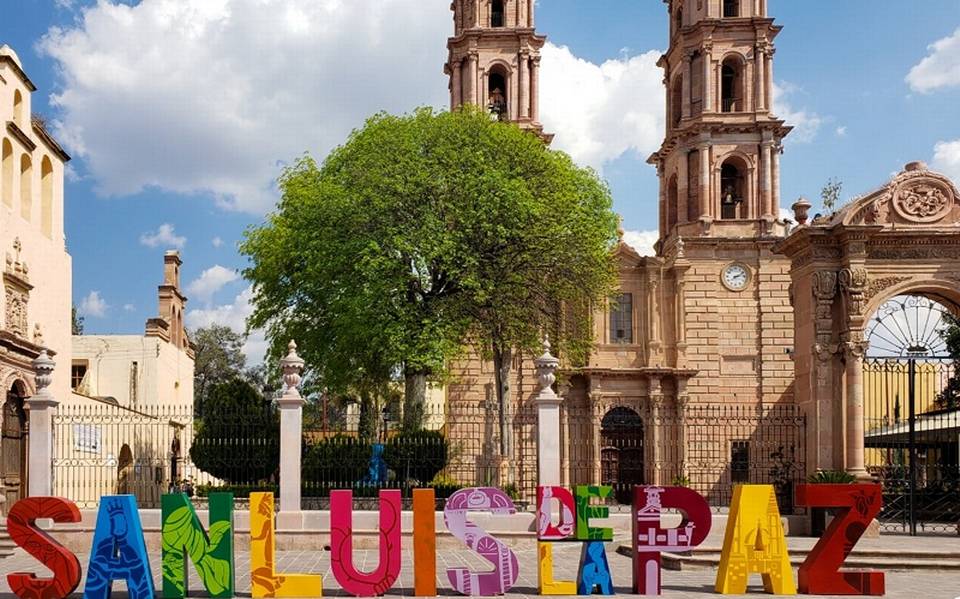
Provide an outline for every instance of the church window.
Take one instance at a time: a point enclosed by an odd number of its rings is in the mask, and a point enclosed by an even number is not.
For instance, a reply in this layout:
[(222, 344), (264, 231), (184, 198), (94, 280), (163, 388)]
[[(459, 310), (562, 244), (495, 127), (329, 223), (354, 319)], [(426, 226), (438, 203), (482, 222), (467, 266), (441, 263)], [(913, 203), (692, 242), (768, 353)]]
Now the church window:
[(633, 343), (632, 315), (632, 301), (633, 297), (631, 293), (621, 293), (612, 304), (610, 310), (610, 339), (611, 343), (620, 344), (629, 344)]
[(491, 5), (491, 27), (505, 27), (504, 19), (505, 15), (504, 8), (504, 4), (503, 0), (492, 0)]
[(13, 150), (12, 145), (8, 139), (4, 138), (2, 142), (2, 166), (0, 166), (0, 193), (2, 193), (2, 200), (4, 205), (10, 208), (13, 206), (13, 183), (14, 169)]
[(88, 364), (86, 360), (79, 362), (74, 362), (71, 367), (71, 388), (75, 391), (80, 390), (88, 369)]
[(734, 219), (742, 217), (740, 212), (744, 199), (744, 188), (743, 171), (732, 161), (728, 161), (721, 166), (721, 219)]
[(740, 483), (750, 483), (749, 452), (749, 441), (731, 441), (731, 483), (735, 484)]
[(687, 222), (694, 222), (698, 220), (700, 216), (699, 195), (700, 155), (698, 151), (694, 150), (689, 152), (687, 158)]
[(675, 29), (674, 33), (678, 35), (683, 26), (683, 13), (682, 9), (677, 8), (675, 15)]
[(668, 184), (667, 211), (667, 234), (677, 224), (677, 220), (679, 199), (678, 184), (677, 175), (675, 174), (670, 177)]
[(488, 109), (491, 115), (500, 120), (508, 120), (509, 116), (506, 79), (503, 72), (500, 68), (496, 68), (489, 73), (488, 82)]
[(729, 58), (723, 62), (721, 73), (721, 107), (723, 112), (738, 112), (743, 110), (742, 77), (742, 67), (736, 58)]
[(723, 7), (723, 17), (727, 18), (732, 17), (739, 17), (739, 8), (740, 0), (724, 0)]
[(24, 154), (21, 156), (20, 179), (20, 199), (21, 203), (20, 208), (21, 217), (27, 221), (31, 220), (32, 214), (32, 163), (29, 154)]
[(42, 161), (41, 166), (41, 229), (43, 234), (48, 238), (52, 238), (53, 202), (53, 171), (52, 164), (49, 158), (45, 156)]
[(14, 94), (13, 105), (13, 119), (16, 124), (22, 126), (23, 124), (22, 118), (23, 116), (23, 104), (22, 95), (19, 90), (15, 90)]
[(670, 102), (671, 106), (671, 117), (672, 127), (675, 128), (679, 126), (682, 119), (682, 104), (683, 100), (682, 85), (682, 75), (675, 78), (672, 89)]

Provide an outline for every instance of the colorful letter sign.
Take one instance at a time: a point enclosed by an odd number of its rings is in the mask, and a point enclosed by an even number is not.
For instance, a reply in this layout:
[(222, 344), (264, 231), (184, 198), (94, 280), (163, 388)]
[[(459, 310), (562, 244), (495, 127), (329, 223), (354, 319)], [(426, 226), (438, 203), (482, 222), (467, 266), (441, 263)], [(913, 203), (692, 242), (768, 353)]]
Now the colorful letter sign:
[(613, 595), (613, 583), (605, 551), (605, 545), (603, 541), (588, 541), (583, 543), (581, 554), (577, 586), (577, 595), (591, 595), (598, 591), (603, 595)]
[[(538, 540), (545, 541), (549, 540), (558, 541), (570, 539), (574, 533), (576, 524), (575, 515), (576, 507), (573, 494), (567, 489), (559, 486), (538, 486), (537, 491), (537, 509), (536, 513)], [(560, 520), (555, 526), (552, 521), (551, 499), (556, 499), (559, 504)]]
[(609, 514), (609, 507), (590, 504), (591, 498), (605, 499), (612, 495), (613, 490), (612, 486), (578, 485), (576, 489), (576, 508), (577, 512), (576, 523), (576, 539), (581, 540), (599, 540), (610, 541), (614, 538), (612, 528), (595, 528), (589, 526), (589, 520), (607, 518)]
[[(649, 595), (661, 595), (661, 551), (689, 551), (703, 542), (711, 529), (712, 517), (709, 505), (703, 497), (691, 489), (678, 487), (636, 486), (633, 491), (632, 520), (633, 567), (633, 591), (638, 594)], [(664, 507), (678, 509), (684, 518), (678, 528), (663, 529), (661, 525), (661, 512)]]
[(81, 515), (76, 505), (71, 500), (55, 497), (30, 497), (19, 501), (10, 509), (7, 519), (7, 532), (12, 540), (53, 572), (53, 578), (39, 578), (31, 573), (15, 572), (7, 575), (8, 584), (15, 595), (22, 599), (64, 599), (76, 589), (81, 579), (81, 566), (75, 555), (64, 548), (45, 532), (35, 527), (35, 520), (42, 518), (49, 518), (58, 523), (75, 523), (81, 521)]
[(553, 567), (553, 543), (540, 541), (538, 543), (538, 584), (540, 595), (573, 595), (577, 593), (577, 583), (574, 581), (569, 581), (565, 580), (559, 581), (554, 580)]
[(272, 493), (250, 493), (250, 521), (251, 537), (250, 541), (251, 593), (254, 598), (269, 597), (322, 597), (322, 579), (321, 575), (297, 574), (277, 574), (275, 569), (274, 497)]
[(162, 519), (162, 558), (163, 580), (162, 591), (164, 599), (181, 599), (187, 595), (187, 555), (194, 565), (205, 588), (213, 598), (233, 598), (234, 582), (233, 528), (233, 493), (212, 493), (209, 498), (210, 529), (208, 535), (197, 516), (189, 497), (185, 494), (166, 494), (161, 497)]
[(414, 586), (415, 596), (422, 596), (431, 597), (436, 595), (436, 550), (435, 509), (436, 505), (434, 489), (413, 489), (413, 546)]
[(376, 569), (368, 573), (359, 572), (354, 566), (352, 556), (352, 490), (335, 490), (330, 492), (331, 544), (331, 568), (335, 578), (343, 590), (354, 595), (367, 597), (383, 595), (394, 583), (400, 574), (401, 562), (401, 531), (400, 527), (401, 505), (401, 491), (397, 489), (379, 491), (380, 502), (379, 517), (379, 561)]
[(797, 504), (806, 507), (825, 507), (836, 508), (832, 522), (799, 569), (799, 592), (807, 594), (838, 595), (883, 595), (885, 591), (885, 578), (883, 572), (864, 570), (842, 570), (842, 565), (874, 517), (879, 513), (882, 503), (882, 486), (875, 484), (815, 484), (811, 485), (799, 485), (797, 489)]
[(131, 495), (102, 496), (94, 535), (84, 593), (84, 599), (110, 599), (113, 580), (125, 579), (130, 599), (153, 599), (155, 594), (154, 584), (135, 498)]
[(452, 587), (464, 595), (493, 595), (505, 593), (514, 585), (519, 575), (519, 568), (516, 555), (504, 544), (467, 519), (468, 513), (472, 511), (489, 511), (495, 514), (505, 515), (517, 513), (511, 498), (501, 490), (496, 488), (468, 488), (457, 491), (447, 501), (444, 513), (444, 520), (447, 528), (453, 536), (463, 541), (472, 549), (494, 565), (493, 572), (475, 573), (466, 568), (451, 568), (446, 571)]
[(766, 592), (776, 594), (797, 594), (774, 488), (770, 485), (735, 485), (727, 524), (715, 588), (716, 592), (724, 594), (742, 594), (746, 592), (748, 578), (751, 573), (761, 573)]

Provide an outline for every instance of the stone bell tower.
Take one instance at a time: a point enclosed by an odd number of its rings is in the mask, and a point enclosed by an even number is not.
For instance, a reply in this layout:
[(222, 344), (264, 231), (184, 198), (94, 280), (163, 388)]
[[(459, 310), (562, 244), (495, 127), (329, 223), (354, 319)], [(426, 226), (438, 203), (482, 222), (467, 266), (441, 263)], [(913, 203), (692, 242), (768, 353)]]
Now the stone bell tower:
[(454, 13), (454, 36), (448, 39), (449, 56), (443, 71), (450, 77), (449, 89), (451, 110), (467, 104), (483, 107), (502, 120), (514, 122), (523, 128), (534, 131), (549, 141), (553, 136), (543, 134), (539, 118), (539, 83), (540, 51), (547, 37), (537, 35), (534, 28), (535, 0), (453, 0), (451, 7)]
[(664, 0), (669, 10), (670, 47), (659, 63), (665, 74), (667, 131), (661, 148), (648, 161), (657, 166), (660, 180), (660, 239), (662, 245), (674, 237), (696, 236), (754, 238), (784, 235), (784, 223), (780, 220), (779, 159), (782, 138), (791, 130), (772, 114), (774, 40), (781, 29), (767, 14), (767, 0)]
[(793, 312), (790, 302), (789, 262), (772, 251), (773, 244), (786, 235), (787, 223), (780, 217), (779, 162), (783, 139), (792, 129), (772, 113), (774, 40), (781, 29), (767, 13), (768, 0), (664, 0), (669, 14), (670, 45), (659, 62), (665, 73), (667, 125), (662, 147), (648, 159), (657, 168), (660, 181), (657, 261), (661, 282), (652, 304), (661, 323), (651, 344), (654, 362), (698, 372), (687, 385), (691, 401), (719, 401), (742, 404), (792, 403)]

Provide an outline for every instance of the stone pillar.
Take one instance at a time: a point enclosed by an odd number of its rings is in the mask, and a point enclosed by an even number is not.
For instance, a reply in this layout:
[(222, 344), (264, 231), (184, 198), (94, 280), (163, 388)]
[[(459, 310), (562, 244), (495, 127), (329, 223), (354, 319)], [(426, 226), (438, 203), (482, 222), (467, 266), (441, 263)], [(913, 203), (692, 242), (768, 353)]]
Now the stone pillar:
[(684, 53), (683, 58), (683, 62), (682, 85), (681, 84), (682, 94), (681, 109), (682, 118), (689, 118), (691, 115), (690, 90), (691, 82), (691, 69), (692, 55), (688, 53)]
[(772, 155), (772, 142), (768, 141), (764, 141), (761, 145), (761, 154), (760, 211), (760, 215), (766, 218), (772, 216), (771, 209), (771, 187), (772, 179), (771, 175)]
[(844, 344), (846, 367), (846, 471), (861, 481), (867, 480), (871, 478), (865, 468), (864, 447), (864, 407), (863, 384), (863, 357), (867, 348), (867, 343), (858, 341), (851, 341)]
[(781, 206), (780, 187), (780, 156), (782, 152), (782, 145), (778, 144), (772, 148), (771, 174), (772, 198), (772, 214), (775, 218), (779, 218)]
[(703, 143), (699, 148), (700, 155), (699, 159), (700, 169), (700, 192), (699, 196), (700, 204), (700, 212), (701, 218), (708, 216), (714, 218), (718, 217), (711, 204), (710, 173), (711, 167), (709, 145)]
[(661, 382), (657, 377), (651, 377), (650, 384), (649, 405), (647, 423), (647, 430), (650, 434), (644, 436), (652, 441), (650, 455), (652, 463), (652, 484), (657, 485), (665, 484), (662, 478), (662, 417), (663, 398)]
[(460, 107), (462, 103), (462, 61), (455, 61), (452, 66), (452, 108), (455, 109)]
[(712, 96), (713, 98), (712, 89), (712, 44), (705, 44), (702, 48), (703, 76), (702, 89), (703, 87), (703, 111), (708, 112), (713, 111)]
[(756, 90), (755, 94), (756, 102), (756, 110), (763, 113), (766, 109), (766, 80), (765, 69), (766, 63), (765, 54), (766, 50), (762, 45), (758, 45), (756, 53), (759, 59), (756, 62), (757, 71), (756, 82)]
[(677, 458), (679, 463), (677, 475), (683, 478), (687, 478), (688, 467), (687, 462), (688, 449), (687, 446), (687, 425), (686, 421), (687, 413), (687, 407), (689, 403), (689, 396), (687, 393), (687, 379), (677, 378), (677, 393), (676, 404), (678, 428), (677, 433), (678, 453)]
[(467, 57), (467, 72), (466, 76), (467, 80), (464, 89), (464, 94), (463, 103), (477, 106), (481, 105), (478, 99), (477, 88), (477, 77), (478, 55), (474, 52), (470, 52)]
[(561, 485), (560, 422), (560, 405), (563, 399), (556, 394), (552, 387), (556, 379), (555, 373), (559, 365), (559, 360), (551, 355), (549, 340), (544, 340), (544, 353), (535, 361), (539, 390), (534, 402), (537, 408), (538, 485)]
[(774, 49), (770, 46), (767, 52), (763, 58), (765, 65), (765, 79), (764, 92), (766, 96), (766, 105), (772, 108), (773, 104), (772, 98), (773, 88), (773, 61)]
[(29, 453), (28, 474), (28, 496), (53, 496), (53, 472), (52, 467), (54, 459), (53, 444), (53, 417), (59, 404), (49, 388), (56, 363), (48, 355), (44, 350), (32, 363), (35, 373), (36, 394), (25, 401), (25, 407), (29, 412), (29, 426), (28, 449)]
[(518, 74), (518, 87), (519, 97), (518, 101), (519, 107), (519, 118), (525, 120), (529, 118), (530, 114), (530, 88), (528, 83), (529, 71), (529, 55), (525, 52), (519, 53)]
[(301, 529), (303, 525), (303, 515), (301, 509), (301, 462), (302, 432), (302, 408), (305, 402), (297, 388), (300, 383), (305, 362), (296, 354), (296, 344), (292, 339), (288, 345), (288, 355), (281, 360), (284, 386), (283, 394), (277, 401), (280, 412), (280, 511), (277, 517), (278, 527), (284, 529)]
[(530, 61), (530, 117), (533, 122), (539, 123), (539, 79), (540, 57), (535, 55)]

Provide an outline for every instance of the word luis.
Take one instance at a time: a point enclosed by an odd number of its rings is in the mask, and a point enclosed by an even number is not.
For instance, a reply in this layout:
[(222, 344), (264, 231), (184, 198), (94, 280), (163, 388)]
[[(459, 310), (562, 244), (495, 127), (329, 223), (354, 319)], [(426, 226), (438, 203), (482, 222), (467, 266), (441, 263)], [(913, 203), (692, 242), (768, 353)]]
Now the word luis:
[[(577, 486), (573, 492), (563, 487), (545, 486), (537, 489), (538, 580), (541, 595), (613, 595), (613, 583), (604, 543), (613, 540), (613, 529), (591, 526), (591, 521), (608, 517), (610, 509), (596, 503), (612, 496), (611, 486)], [(188, 497), (180, 493), (162, 496), (162, 594), (165, 599), (185, 598), (188, 561), (192, 563), (207, 592), (214, 598), (234, 597), (233, 494), (221, 493), (209, 496), (210, 529), (204, 529)], [(799, 591), (808, 594), (884, 594), (883, 572), (840, 570), (842, 563), (880, 508), (881, 497), (879, 485), (800, 485), (796, 496), (800, 506), (834, 508), (834, 520), (799, 569)], [(744, 593), (749, 574), (760, 573), (767, 591), (777, 594), (797, 593), (774, 489), (769, 485), (738, 485), (734, 490), (715, 587), (718, 594)], [(705, 541), (712, 524), (711, 508), (704, 497), (684, 487), (636, 486), (632, 503), (633, 592), (658, 596), (661, 591), (661, 552), (690, 550)], [(93, 538), (84, 594), (87, 599), (108, 599), (114, 580), (124, 580), (133, 599), (152, 599), (155, 589), (138, 511), (133, 495), (102, 496)], [(32, 496), (16, 503), (8, 514), (8, 532), (15, 542), (53, 571), (53, 578), (41, 578), (26, 572), (7, 575), (12, 591), (22, 599), (53, 599), (66, 597), (78, 587), (82, 569), (76, 556), (35, 525), (43, 517), (61, 523), (80, 522), (80, 511), (70, 499)], [(451, 587), (463, 595), (496, 595), (508, 592), (520, 576), (515, 552), (468, 519), (469, 512), (517, 513), (511, 498), (497, 488), (460, 489), (446, 501), (443, 520), (449, 532), (493, 565), (492, 572), (474, 572), (464, 567), (446, 570)], [(375, 571), (357, 571), (352, 558), (352, 491), (340, 490), (330, 493), (331, 572), (341, 588), (355, 596), (380, 596), (395, 585), (401, 570), (401, 491), (381, 490), (379, 514), (379, 561)], [(270, 492), (250, 494), (250, 576), (252, 597), (321, 597), (323, 584), (321, 575), (277, 573), (275, 559), (274, 498)], [(413, 556), (415, 596), (436, 596), (436, 539), (433, 489), (416, 489), (413, 494)], [(552, 548), (558, 542), (582, 543), (578, 580), (554, 580)], [(679, 528), (662, 528), (661, 515), (663, 509), (675, 509), (683, 516)]]

